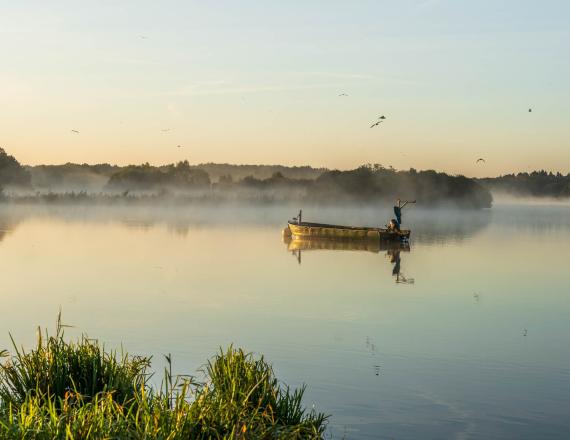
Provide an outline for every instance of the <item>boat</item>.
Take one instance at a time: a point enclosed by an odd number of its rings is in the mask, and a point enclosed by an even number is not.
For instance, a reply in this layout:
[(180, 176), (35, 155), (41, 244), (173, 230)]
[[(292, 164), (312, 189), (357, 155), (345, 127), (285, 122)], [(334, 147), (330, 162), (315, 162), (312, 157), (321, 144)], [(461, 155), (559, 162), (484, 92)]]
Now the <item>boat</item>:
[(290, 234), (293, 238), (319, 238), (349, 240), (367, 240), (390, 241), (404, 241), (409, 240), (411, 231), (406, 229), (367, 227), (360, 227), (337, 225), (290, 220), (284, 234), (286, 235)]
[(344, 240), (372, 240), (384, 242), (405, 242), (409, 240), (411, 231), (400, 227), (402, 222), (402, 209), (410, 203), (416, 203), (416, 200), (410, 201), (397, 199), (397, 205), (393, 207), (396, 218), (391, 220), (385, 228), (373, 227), (360, 227), (307, 222), (302, 221), (302, 210), (300, 210), (298, 216), (288, 221), (288, 226), (283, 230), (283, 235), (295, 238), (313, 239), (314, 238)]

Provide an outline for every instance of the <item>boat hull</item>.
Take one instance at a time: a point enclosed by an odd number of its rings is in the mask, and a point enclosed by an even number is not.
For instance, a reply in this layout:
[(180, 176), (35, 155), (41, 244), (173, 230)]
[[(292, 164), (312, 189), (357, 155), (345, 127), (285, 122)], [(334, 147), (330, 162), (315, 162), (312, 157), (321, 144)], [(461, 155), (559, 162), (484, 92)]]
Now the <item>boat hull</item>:
[(288, 226), (292, 236), (300, 238), (321, 238), (347, 240), (368, 240), (391, 241), (401, 241), (409, 239), (410, 234), (410, 230), (402, 230), (396, 231), (382, 228), (356, 227), (324, 224), (304, 222), (299, 223), (289, 222)]

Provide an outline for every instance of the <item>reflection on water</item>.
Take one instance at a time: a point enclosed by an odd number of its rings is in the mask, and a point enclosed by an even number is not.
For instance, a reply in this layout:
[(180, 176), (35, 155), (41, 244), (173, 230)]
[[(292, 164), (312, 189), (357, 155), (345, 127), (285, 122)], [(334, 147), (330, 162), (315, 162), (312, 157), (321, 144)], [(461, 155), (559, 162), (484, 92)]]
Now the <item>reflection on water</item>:
[(444, 244), (450, 242), (459, 242), (463, 240), (471, 238), (481, 232), (490, 224), (493, 214), (491, 210), (469, 211), (461, 212), (446, 210), (434, 211), (427, 214), (424, 212), (408, 214), (408, 218), (410, 222), (410, 227), (413, 232), (413, 238), (415, 242), (429, 244)]
[(401, 271), (401, 259), (400, 255), (401, 249), (388, 249), (387, 255), (390, 259), (390, 262), (394, 264), (393, 271), (392, 269), (392, 274), (396, 279), (396, 283), (403, 284), (414, 284), (415, 280), (412, 278), (406, 277)]
[(374, 240), (341, 240), (318, 238), (293, 238), (283, 235), (283, 242), (287, 245), (287, 249), (292, 252), (301, 251), (322, 250), (345, 251), (363, 251), (377, 253), (385, 251), (402, 250), (409, 252), (410, 248), (409, 243)]
[[(335, 438), (359, 439), (376, 438), (509, 438), (526, 439), (563, 438), (570, 430), (570, 319), (568, 252), (570, 244), (570, 209), (561, 207), (497, 207), (485, 212), (429, 212), (411, 208), (404, 219), (412, 230), (411, 248), (384, 248), (380, 243), (281, 243), (280, 233), (293, 208), (189, 208), (168, 210), (86, 207), (56, 208), (0, 207), (0, 264), (2, 275), (2, 325), (0, 329), (0, 348), (11, 347), (8, 332), (28, 346), (33, 342), (36, 325), (51, 328), (60, 306), (66, 322), (76, 326), (69, 334), (87, 333), (117, 348), (121, 343), (134, 354), (153, 354), (159, 370), (163, 353), (172, 353), (177, 372), (192, 373), (220, 347), (231, 343), (265, 355), (273, 362), (278, 377), (295, 387), (307, 383), (307, 403), (333, 415), (329, 432)], [(302, 207), (304, 214), (314, 221), (377, 226), (390, 216), (390, 211)]]
[(334, 251), (357, 251), (377, 253), (384, 252), (387, 258), (393, 266), (392, 273), (397, 284), (414, 284), (414, 279), (405, 276), (401, 270), (401, 252), (410, 252), (410, 246), (409, 242), (384, 241), (376, 240), (348, 240), (317, 238), (306, 238), (292, 237), (288, 235), (283, 235), (282, 238), (288, 249), (297, 260), (298, 264), (302, 264), (302, 252), (323, 250)]
[(8, 213), (4, 213), (0, 210), (0, 243), (12, 232), (17, 225), (17, 219), (12, 218)]
[[(116, 206), (112, 207), (96, 206), (39, 206), (0, 205), (0, 221), (10, 227), (3, 228), (0, 222), (0, 230), (9, 231), (30, 218), (62, 221), (74, 223), (80, 222), (101, 224), (118, 223), (132, 229), (147, 230), (156, 227), (165, 227), (175, 235), (186, 236), (192, 228), (209, 227), (213, 225), (228, 226), (236, 225), (282, 226), (290, 216), (292, 208), (288, 206), (280, 207), (230, 206), (172, 207)], [(437, 210), (431, 211), (412, 209), (406, 213), (406, 226), (412, 229), (412, 240), (417, 243), (445, 243), (459, 241), (475, 236), (487, 227), (491, 220), (521, 222), (527, 216), (518, 214), (516, 219), (502, 215), (500, 210), (466, 211)], [(314, 207), (303, 211), (306, 218), (316, 222), (325, 222), (339, 224), (349, 224), (378, 227), (385, 225), (385, 220), (393, 215), (390, 209), (384, 208), (375, 209), (358, 207), (341, 209), (329, 207)], [(531, 226), (536, 228), (538, 223), (547, 223), (554, 227), (568, 225), (567, 216), (554, 214), (536, 219)]]
[(0, 243), (10, 231), (11, 230), (7, 228), (6, 225), (4, 225), (0, 224)]

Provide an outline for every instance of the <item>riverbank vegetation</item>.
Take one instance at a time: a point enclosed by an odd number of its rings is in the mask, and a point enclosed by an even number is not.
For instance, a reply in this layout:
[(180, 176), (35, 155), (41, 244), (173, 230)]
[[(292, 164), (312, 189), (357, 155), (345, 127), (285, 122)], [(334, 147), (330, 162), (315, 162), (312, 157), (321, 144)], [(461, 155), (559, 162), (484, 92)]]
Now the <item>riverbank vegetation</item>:
[(304, 408), (302, 403), (304, 388), (292, 390), (278, 382), (271, 366), (264, 359), (232, 347), (218, 353), (204, 368), (204, 379), (200, 381), (190, 376), (174, 377), (171, 372), (171, 358), (167, 355), (167, 365), (161, 387), (151, 387), (151, 358), (106, 350), (100, 343), (86, 337), (70, 342), (64, 338), (63, 326), (59, 322), (54, 336), (39, 332), (37, 344), (30, 352), (13, 345), (13, 352), (0, 351), (0, 438), (5, 439), (173, 439), (240, 439), (253, 438), (318, 439), (323, 438), (328, 416)]
[(339, 201), (368, 201), (391, 202), (398, 198), (418, 201), (418, 206), (429, 207), (445, 206), (463, 208), (490, 208), (492, 204), (492, 196), (488, 190), (472, 179), (462, 176), (453, 176), (431, 170), (423, 171), (418, 171), (414, 169), (403, 171), (383, 167), (377, 164), (373, 165), (368, 164), (354, 170), (344, 171), (330, 171), (321, 175), (315, 182), (309, 193), (309, 197), (316, 200)]
[(493, 178), (480, 179), (481, 183), (490, 190), (494, 192), (517, 197), (538, 197), (561, 198), (570, 198), (570, 173), (565, 175), (558, 172), (554, 173), (542, 170), (526, 173), (510, 174)]
[[(493, 202), (490, 191), (475, 180), (460, 175), (454, 176), (434, 171), (398, 170), (378, 164), (366, 164), (352, 170), (330, 170), (305, 167), (217, 165), (213, 164), (191, 165), (186, 161), (160, 166), (147, 164), (121, 167), (107, 164), (46, 166), (24, 167), (2, 150), (0, 154), (0, 185), (5, 186), (2, 202), (27, 203), (41, 202), (46, 203), (80, 202), (91, 203), (113, 203), (123, 201), (134, 203), (188, 203), (203, 202), (220, 203), (229, 202), (319, 204), (345, 205), (350, 204), (391, 203), (397, 198), (417, 200), (419, 206), (429, 207), (489, 208)], [(256, 174), (243, 175), (248, 169)], [(215, 174), (215, 179), (209, 174), (208, 170)]]

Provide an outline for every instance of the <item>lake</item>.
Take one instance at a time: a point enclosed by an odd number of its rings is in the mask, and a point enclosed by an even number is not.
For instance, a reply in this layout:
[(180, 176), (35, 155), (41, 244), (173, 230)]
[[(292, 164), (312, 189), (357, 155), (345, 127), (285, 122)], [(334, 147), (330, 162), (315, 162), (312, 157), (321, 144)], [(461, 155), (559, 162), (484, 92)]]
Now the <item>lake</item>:
[[(413, 228), (410, 248), (396, 249), (383, 246), (285, 242), (280, 234), (288, 219), (297, 213), (297, 207), (240, 208), (232, 207), (145, 208), (141, 207), (29, 207), (0, 205), (0, 264), (2, 268), (2, 324), (0, 328), (0, 348), (10, 348), (9, 333), (28, 348), (33, 344), (37, 325), (53, 331), (60, 307), (71, 338), (83, 333), (103, 341), (109, 349), (123, 346), (131, 354), (153, 354), (155, 369), (162, 369), (164, 354), (172, 353), (176, 373), (195, 373), (219, 348), (232, 344), (266, 356), (281, 380), (292, 386), (307, 385), (305, 404), (332, 415), (328, 434), (334, 438), (452, 439), (543, 439), (568, 437), (570, 427), (570, 207), (562, 205), (501, 205), (485, 211), (425, 211), (412, 207), (404, 210), (404, 226)], [(391, 216), (389, 210), (304, 207), (304, 220), (369, 225), (383, 225)]]

